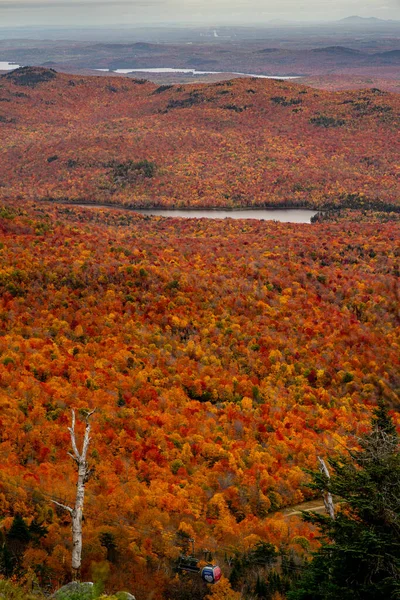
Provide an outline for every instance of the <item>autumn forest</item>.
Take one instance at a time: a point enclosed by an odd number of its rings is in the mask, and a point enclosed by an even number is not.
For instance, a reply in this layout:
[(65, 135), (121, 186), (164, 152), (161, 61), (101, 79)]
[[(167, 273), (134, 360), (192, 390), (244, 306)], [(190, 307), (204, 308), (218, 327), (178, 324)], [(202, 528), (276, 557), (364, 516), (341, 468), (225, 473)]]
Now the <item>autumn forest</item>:
[[(335, 457), (369, 431), (371, 412), (383, 398), (396, 424), (400, 386), (400, 208), (398, 190), (399, 95), (377, 89), (333, 92), (312, 89), (297, 82), (245, 78), (204, 85), (160, 86), (141, 80), (101, 77), (82, 78), (45, 69), (24, 68), (0, 77), (0, 205), (0, 565), (3, 575), (50, 592), (70, 580), (71, 516), (57, 504), (73, 504), (77, 470), (69, 455), (71, 408), (77, 411), (77, 434), (83, 436), (86, 411), (93, 409), (83, 527), (82, 581), (91, 581), (101, 572), (106, 591), (131, 590), (137, 600), (242, 599), (283, 599), (320, 543), (317, 527), (303, 520), (296, 507), (323, 505), (322, 494), (306, 486), (319, 457)], [(120, 208), (150, 207), (306, 207), (325, 210), (312, 224), (284, 224), (273, 221), (193, 219), (150, 217)], [(180, 555), (189, 552), (191, 538), (201, 559), (208, 552), (224, 572), (222, 581), (213, 587), (175, 569)], [(27, 534), (12, 536), (18, 524)], [(96, 209), (82, 204), (115, 205)]]
[(288, 206), (368, 208), (398, 208), (398, 142), (400, 95), (374, 88), (370, 90), (330, 92), (308, 88), (298, 83), (277, 80), (239, 79), (207, 85), (159, 86), (139, 79), (91, 77), (84, 78), (57, 73), (50, 69), (18, 69), (0, 79), (0, 117), (3, 169), (0, 199), (43, 200), (116, 204), (137, 207), (235, 207)]

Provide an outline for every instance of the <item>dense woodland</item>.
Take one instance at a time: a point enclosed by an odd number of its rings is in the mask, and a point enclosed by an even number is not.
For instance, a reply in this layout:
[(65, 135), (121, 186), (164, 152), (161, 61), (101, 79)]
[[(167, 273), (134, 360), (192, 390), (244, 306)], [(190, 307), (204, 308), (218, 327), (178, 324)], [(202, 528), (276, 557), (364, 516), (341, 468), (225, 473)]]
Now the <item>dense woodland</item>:
[[(312, 553), (321, 547), (319, 519), (302, 520), (295, 507), (311, 499), (322, 505), (320, 486), (308, 487), (319, 455), (334, 462), (348, 447), (356, 453), (371, 430), (371, 413), (383, 399), (397, 425), (400, 384), (400, 209), (396, 173), (399, 96), (378, 90), (326, 92), (287, 82), (244, 79), (201, 86), (157, 86), (145, 81), (103, 77), (81, 78), (42, 69), (24, 68), (0, 78), (0, 146), (3, 167), (0, 188), (0, 573), (30, 589), (51, 591), (69, 581), (71, 549), (70, 515), (51, 501), (73, 505), (77, 470), (69, 455), (71, 408), (78, 412), (78, 437), (83, 435), (86, 411), (94, 409), (89, 456), (90, 476), (86, 485), (82, 578), (94, 580), (107, 591), (131, 590), (138, 600), (282, 600), (304, 572)], [(309, 225), (231, 219), (219, 220), (149, 217), (125, 210), (69, 206), (60, 202), (169, 207), (302, 206), (331, 208)], [(197, 556), (221, 564), (225, 578), (211, 589), (195, 577), (176, 573), (179, 555), (190, 551), (190, 539), (195, 539)], [(19, 600), (19, 592), (0, 580), (0, 590)]]
[(397, 170), (400, 95), (377, 89), (333, 92), (313, 89), (297, 83), (275, 80), (239, 79), (206, 85), (158, 86), (144, 80), (110, 77), (78, 77), (38, 68), (23, 68), (0, 77), (0, 147), (3, 167), (0, 182), (0, 199), (85, 201), (136, 206), (197, 207), (225, 206), (230, 207), (281, 206), (338, 207), (387, 209), (393, 207), (399, 210)]
[[(357, 446), (355, 437), (368, 432), (371, 410), (382, 396), (395, 408), (399, 389), (399, 222), (371, 223), (349, 219), (305, 225), (280, 224), (276, 222), (149, 218), (122, 211), (87, 209), (16, 202), (1, 206), (1, 284), (0, 341), (1, 462), (0, 499), (3, 573), (37, 580), (41, 586), (51, 588), (68, 581), (70, 565), (70, 517), (50, 501), (73, 502), (76, 477), (74, 463), (68, 455), (71, 407), (84, 412), (95, 407), (90, 454), (91, 477), (88, 483), (84, 527), (83, 578), (90, 578), (96, 565), (108, 560), (107, 590), (131, 589), (139, 600), (203, 597), (207, 590), (193, 592), (191, 579), (174, 580), (175, 559), (193, 537), (199, 552), (208, 549), (227, 575), (236, 570), (230, 581), (214, 586), (213, 598), (232, 598), (244, 588), (244, 574), (260, 547), (265, 567), (274, 552), (290, 577), (300, 573), (310, 550), (318, 548), (317, 528), (281, 510), (321, 494), (303, 486), (309, 479), (302, 469), (316, 467), (316, 455), (335, 457), (346, 445)], [(28, 533), (14, 539), (9, 531), (22, 526)], [(286, 588), (280, 579), (274, 597)], [(273, 577), (283, 577), (281, 566)]]

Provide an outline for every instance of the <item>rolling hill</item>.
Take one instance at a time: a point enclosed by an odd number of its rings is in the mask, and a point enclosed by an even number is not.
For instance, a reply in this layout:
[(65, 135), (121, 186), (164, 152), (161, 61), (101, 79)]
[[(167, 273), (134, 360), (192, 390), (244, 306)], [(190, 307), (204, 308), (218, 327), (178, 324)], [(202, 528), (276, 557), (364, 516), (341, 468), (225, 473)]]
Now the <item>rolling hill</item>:
[(339, 92), (316, 91), (297, 82), (257, 79), (239, 79), (207, 85), (159, 86), (140, 79), (71, 76), (48, 69), (27, 67), (0, 77), (0, 118), (3, 173), (1, 177), (0, 198), (103, 203), (128, 206), (205, 207), (307, 206), (317, 208), (337, 207), (398, 209), (397, 148), (400, 96), (377, 89)]

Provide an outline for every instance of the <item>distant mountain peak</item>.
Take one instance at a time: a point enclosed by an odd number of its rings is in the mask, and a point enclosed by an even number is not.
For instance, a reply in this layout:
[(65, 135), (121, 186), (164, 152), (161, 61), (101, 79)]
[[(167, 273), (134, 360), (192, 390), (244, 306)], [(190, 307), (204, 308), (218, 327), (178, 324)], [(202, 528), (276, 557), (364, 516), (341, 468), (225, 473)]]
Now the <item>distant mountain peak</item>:
[(387, 22), (389, 21), (385, 20), (375, 17), (363, 17), (355, 15), (354, 15), (347, 17), (340, 20), (339, 22), (344, 23), (378, 23)]

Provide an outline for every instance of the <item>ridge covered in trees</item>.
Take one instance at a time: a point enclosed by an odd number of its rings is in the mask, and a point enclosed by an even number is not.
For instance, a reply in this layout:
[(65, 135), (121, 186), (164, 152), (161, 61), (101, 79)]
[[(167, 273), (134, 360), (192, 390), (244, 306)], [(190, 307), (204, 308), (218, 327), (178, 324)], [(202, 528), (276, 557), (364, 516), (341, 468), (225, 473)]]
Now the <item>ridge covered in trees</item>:
[(141, 79), (106, 77), (81, 77), (57, 73), (51, 69), (24, 67), (0, 77), (0, 148), (2, 155), (3, 174), (0, 181), (0, 199), (53, 200), (129, 205), (135, 207), (245, 207), (274, 206), (343, 207), (353, 209), (399, 210), (397, 170), (397, 139), (399, 127), (400, 95), (375, 89), (333, 92), (312, 89), (297, 82), (256, 79), (240, 79), (204, 85), (156, 85)]

